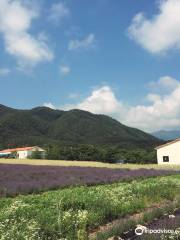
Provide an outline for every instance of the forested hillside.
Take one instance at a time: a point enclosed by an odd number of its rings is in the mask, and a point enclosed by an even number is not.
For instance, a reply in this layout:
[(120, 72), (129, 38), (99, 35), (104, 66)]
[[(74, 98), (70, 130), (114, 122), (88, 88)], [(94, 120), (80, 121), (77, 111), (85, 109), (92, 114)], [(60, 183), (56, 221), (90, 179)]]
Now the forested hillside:
[(18, 110), (6, 107), (7, 106), (0, 105), (0, 147), (28, 145), (42, 145), (52, 143), (70, 145), (82, 144), (105, 145), (117, 145), (125, 147), (151, 147), (156, 145), (161, 141), (154, 137), (140, 130), (128, 127), (109, 117), (104, 115), (93, 114), (89, 112), (80, 110), (75, 110), (65, 111), (55, 110), (45, 107), (39, 107), (29, 110)]

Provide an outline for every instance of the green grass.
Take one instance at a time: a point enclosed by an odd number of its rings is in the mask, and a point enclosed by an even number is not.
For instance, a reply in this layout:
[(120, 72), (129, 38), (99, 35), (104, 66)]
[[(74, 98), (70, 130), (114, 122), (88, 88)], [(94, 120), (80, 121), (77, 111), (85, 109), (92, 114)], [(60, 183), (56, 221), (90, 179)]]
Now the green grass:
[(38, 239), (49, 240), (82, 240), (87, 239), (87, 231), (112, 220), (121, 217), (141, 211), (155, 203), (160, 203), (166, 200), (173, 200), (178, 194), (180, 190), (180, 176), (174, 176), (151, 178), (143, 180), (136, 180), (129, 183), (120, 183), (105, 185), (90, 187), (83, 186), (54, 191), (49, 191), (42, 194), (23, 196), (19, 196), (15, 198), (4, 198), (0, 199), (0, 239), (7, 240), (11, 239), (16, 240), (34, 240)]
[(165, 169), (169, 169), (180, 170), (180, 165), (172, 165), (166, 164), (162, 165), (154, 164), (114, 164), (98, 162), (90, 161), (81, 161), (53, 160), (46, 160), (26, 159), (0, 159), (0, 163), (5, 164), (5, 163), (12, 164), (20, 164), (37, 165), (64, 166), (71, 166), (90, 167), (98, 167), (117, 168), (128, 168), (132, 169), (145, 168)]

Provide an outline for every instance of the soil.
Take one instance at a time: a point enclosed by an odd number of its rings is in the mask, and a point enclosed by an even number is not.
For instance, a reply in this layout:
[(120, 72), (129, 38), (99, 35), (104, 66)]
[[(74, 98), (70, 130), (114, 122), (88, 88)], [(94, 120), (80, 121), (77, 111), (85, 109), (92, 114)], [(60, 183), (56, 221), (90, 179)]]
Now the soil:
[[(168, 216), (170, 215), (163, 216), (162, 218), (155, 220), (151, 223), (147, 225), (145, 225), (146, 228), (150, 230), (157, 230), (155, 231), (165, 230), (166, 232), (167, 233), (158, 233), (160, 232), (154, 233), (144, 233), (140, 236), (138, 236), (136, 235), (134, 230), (130, 233), (126, 235), (125, 234), (121, 236), (122, 239), (127, 240), (160, 240), (162, 236), (166, 236), (165, 240), (166, 239), (170, 239), (169, 236), (171, 235), (170, 231), (168, 230), (175, 230), (179, 229), (179, 236), (177, 236), (173, 239), (179, 240), (180, 238), (180, 209), (178, 209), (174, 214), (174, 216), (170, 217)], [(168, 231), (169, 231), (169, 233), (167, 232)]]
[[(137, 221), (137, 220), (142, 218), (145, 212), (146, 213), (151, 212), (151, 211), (160, 207), (166, 208), (164, 207), (169, 206), (170, 202), (168, 201), (164, 202), (163, 200), (163, 202), (154, 204), (151, 206), (145, 209), (144, 210), (143, 212), (132, 214), (134, 215), (127, 215), (126, 217), (117, 219), (110, 222), (106, 224), (100, 226), (96, 229), (93, 229), (89, 231), (89, 239), (94, 239), (95, 237), (98, 233), (102, 233), (110, 231), (112, 228), (117, 227), (122, 224), (129, 220), (133, 220)], [(134, 233), (134, 229), (133, 232), (133, 233), (130, 231), (128, 232), (127, 237), (130, 235), (131, 237)]]
[[(115, 220), (102, 226), (101, 226), (97, 229), (92, 230), (89, 234), (89, 239), (95, 239), (96, 234), (99, 233), (104, 233), (109, 231), (114, 227), (118, 226), (122, 224), (128, 220), (136, 220), (141, 219), (144, 213), (146, 212), (146, 213), (150, 212), (155, 209), (160, 208), (158, 207), (164, 208), (167, 206), (169, 206), (170, 202), (163, 202), (165, 203), (160, 203), (152, 206), (144, 210), (143, 212), (134, 214), (130, 216), (123, 218)], [(175, 230), (179, 228), (180, 231), (180, 209), (179, 209), (175, 211), (174, 216), (176, 217), (169, 218), (169, 215), (165, 215), (158, 219), (153, 220), (152, 222), (146, 225), (144, 225), (147, 229), (154, 230), (162, 229), (163, 230)], [(135, 229), (131, 229), (123, 234), (119, 237), (113, 237), (109, 239), (114, 240), (118, 239), (127, 240), (160, 240), (162, 234), (156, 233), (157, 234), (152, 234), (144, 233), (140, 236), (135, 235)], [(176, 240), (180, 240), (180, 236), (176, 238), (174, 239)], [(168, 236), (168, 233), (165, 235)]]

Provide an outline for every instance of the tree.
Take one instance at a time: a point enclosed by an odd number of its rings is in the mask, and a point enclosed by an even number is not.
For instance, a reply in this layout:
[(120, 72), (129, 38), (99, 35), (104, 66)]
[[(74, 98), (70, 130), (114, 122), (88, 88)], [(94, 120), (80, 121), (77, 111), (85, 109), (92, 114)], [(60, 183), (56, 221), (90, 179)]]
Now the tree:
[(29, 158), (34, 159), (42, 159), (43, 157), (42, 156), (42, 152), (38, 151), (33, 151), (31, 157)]

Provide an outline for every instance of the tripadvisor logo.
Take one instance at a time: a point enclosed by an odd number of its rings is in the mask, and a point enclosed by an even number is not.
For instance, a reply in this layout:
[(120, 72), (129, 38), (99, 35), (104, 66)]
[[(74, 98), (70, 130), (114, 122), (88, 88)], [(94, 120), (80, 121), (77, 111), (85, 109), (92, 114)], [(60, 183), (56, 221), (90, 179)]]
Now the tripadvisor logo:
[(179, 236), (178, 234), (180, 234), (180, 230), (179, 229), (175, 230), (169, 229), (148, 229), (147, 227), (140, 225), (138, 225), (135, 230), (135, 234), (138, 235), (142, 235), (143, 233), (150, 234), (173, 234), (171, 235), (175, 234)]
[(135, 230), (135, 234), (138, 235), (142, 235), (146, 229), (146, 228), (147, 227), (143, 226), (139, 225), (141, 226), (137, 226)]

